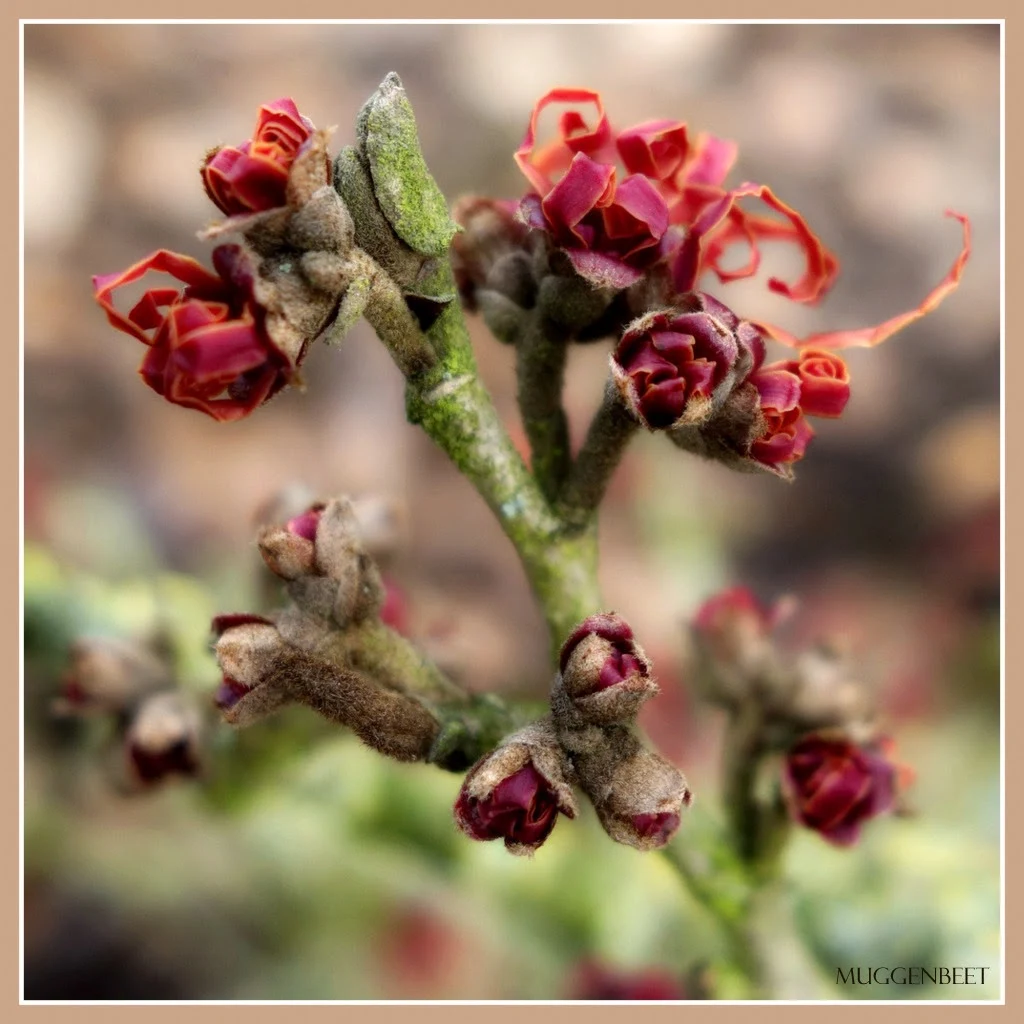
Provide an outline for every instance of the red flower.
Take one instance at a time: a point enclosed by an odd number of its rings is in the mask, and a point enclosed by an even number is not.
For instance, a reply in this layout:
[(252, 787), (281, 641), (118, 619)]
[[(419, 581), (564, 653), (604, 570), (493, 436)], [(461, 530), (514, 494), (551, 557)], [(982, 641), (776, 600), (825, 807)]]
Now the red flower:
[[(213, 250), (214, 274), (190, 258), (161, 249), (122, 272), (93, 277), (94, 294), (112, 325), (149, 346), (139, 372), (146, 384), (172, 403), (201, 410), (219, 421), (243, 418), (289, 383), (298, 364), (275, 344), (267, 330), (265, 312), (254, 296), (255, 274), (239, 245), (224, 245)], [(151, 270), (168, 274), (185, 287), (156, 287), (149, 289), (126, 315), (114, 307), (114, 293), (142, 277)]]
[(697, 295), (701, 308), (691, 311), (664, 310), (649, 314), (632, 323), (623, 334), (612, 360), (613, 374), (628, 406), (646, 427), (653, 430), (668, 428), (681, 423), (698, 423), (710, 416), (716, 397), (723, 398), (736, 385), (736, 373), (744, 373), (763, 358), (763, 342), (758, 331), (749, 324), (743, 323), (726, 307), (709, 296)]
[[(599, 95), (589, 90), (554, 89), (536, 103), (524, 140), (514, 158), (536, 192), (526, 195), (520, 206), (520, 218), (531, 227), (548, 232), (557, 246), (564, 250), (577, 272), (597, 286), (621, 288), (636, 282), (647, 268), (667, 254), (669, 217), (667, 204), (652, 181), (642, 173), (632, 174), (616, 183), (616, 152)], [(541, 148), (535, 144), (538, 118), (547, 105), (559, 102), (594, 104), (598, 123), (592, 129), (578, 110), (565, 111), (559, 121), (559, 137)], [(637, 131), (627, 139), (626, 153), (637, 166), (673, 160), (670, 152), (679, 143), (665, 140), (655, 131)]]
[(774, 365), (798, 376), (800, 383), (800, 406), (805, 415), (827, 418), (833, 418), (841, 415), (850, 397), (850, 378), (848, 368), (842, 359), (832, 353), (815, 349), (802, 349), (799, 358)]
[(536, 848), (543, 844), (553, 829), (559, 812), (559, 800), (555, 792), (531, 762), (502, 779), (484, 796), (472, 796), (467, 789), (470, 777), (466, 781), (455, 806), (456, 822), (465, 833), (478, 840), (504, 839), (507, 846)]
[(253, 136), (239, 147), (226, 146), (212, 151), (207, 157), (201, 171), (204, 186), (212, 201), (228, 216), (264, 211), (285, 205), (289, 171), (296, 158), (309, 143), (315, 130), (313, 124), (301, 115), (291, 99), (282, 98), (261, 106)]
[(801, 823), (836, 845), (849, 845), (855, 842), (865, 821), (890, 809), (894, 802), (897, 789), (898, 770), (886, 757), (885, 743), (861, 747), (841, 736), (813, 734), (799, 741), (788, 753), (785, 768), (785, 777), (794, 814)]
[(801, 380), (796, 374), (771, 365), (758, 371), (749, 378), (758, 391), (761, 412), (765, 422), (765, 432), (751, 446), (750, 457), (767, 467), (787, 466), (803, 457), (806, 447), (814, 434), (800, 406)]

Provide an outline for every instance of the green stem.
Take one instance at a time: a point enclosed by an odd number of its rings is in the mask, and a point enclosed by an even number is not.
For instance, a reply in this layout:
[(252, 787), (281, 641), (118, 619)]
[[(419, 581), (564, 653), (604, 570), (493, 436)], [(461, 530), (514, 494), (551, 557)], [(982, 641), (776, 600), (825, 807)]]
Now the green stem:
[(762, 829), (762, 810), (756, 794), (756, 784), (764, 749), (763, 733), (764, 723), (760, 708), (754, 700), (743, 706), (730, 718), (726, 733), (723, 755), (723, 803), (727, 810), (730, 839), (739, 857), (749, 865), (757, 864), (761, 851)]
[(525, 431), (531, 445), (533, 473), (544, 496), (550, 502), (554, 501), (568, 475), (571, 461), (568, 422), (562, 403), (562, 396), (568, 347), (568, 330), (558, 326), (535, 309), (526, 320), (525, 328), (516, 344), (518, 390), (517, 397)]
[(508, 436), (486, 390), (479, 381), (461, 306), (451, 301), (427, 333), (441, 359), (439, 365), (421, 377), (408, 381), (407, 410), (409, 421), (418, 424), (447, 453), (461, 473), (469, 479), (486, 502), (515, 547), (548, 624), (553, 658), (573, 625), (602, 608), (597, 578), (596, 529), (569, 532), (553, 511)]
[(561, 496), (558, 509), (565, 521), (573, 526), (582, 527), (594, 517), (613, 474), (629, 441), (639, 428), (639, 424), (626, 408), (613, 381), (609, 378), (602, 403), (594, 417)]

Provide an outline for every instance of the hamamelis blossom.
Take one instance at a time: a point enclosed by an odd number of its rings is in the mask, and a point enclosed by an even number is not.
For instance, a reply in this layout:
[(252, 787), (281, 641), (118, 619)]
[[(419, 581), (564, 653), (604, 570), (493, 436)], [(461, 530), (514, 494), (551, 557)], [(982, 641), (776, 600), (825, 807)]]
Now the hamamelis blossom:
[(654, 311), (631, 323), (622, 336), (611, 360), (612, 375), (627, 407), (650, 431), (704, 422), (764, 356), (764, 344), (759, 331), (749, 323), (742, 322), (732, 311), (708, 295), (696, 294), (688, 297), (687, 308)]
[[(303, 354), (290, 355), (275, 343), (267, 329), (266, 312), (254, 296), (256, 274), (242, 247), (234, 245), (217, 246), (212, 255), (215, 274), (189, 257), (160, 249), (122, 272), (93, 277), (95, 297), (113, 326), (149, 346), (139, 372), (147, 385), (170, 402), (201, 411), (222, 422), (246, 416), (290, 382)], [(126, 314), (113, 302), (118, 291), (152, 271), (168, 275), (176, 284), (150, 288)]]
[[(692, 142), (685, 122), (656, 119), (618, 132), (612, 129), (599, 93), (577, 87), (552, 89), (536, 102), (524, 139), (514, 157), (533, 190), (521, 201), (520, 216), (529, 226), (545, 230), (555, 245), (565, 251), (577, 272), (596, 286), (627, 287), (663, 260), (675, 295), (694, 292), (703, 276), (712, 272), (722, 284), (757, 275), (761, 262), (760, 243), (772, 241), (794, 244), (804, 256), (804, 271), (792, 282), (773, 277), (766, 282), (768, 289), (798, 303), (816, 304), (835, 283), (839, 264), (798, 211), (778, 198), (768, 186), (746, 181), (730, 189), (725, 183), (738, 154), (734, 143), (703, 132)], [(826, 349), (876, 345), (934, 309), (958, 283), (970, 251), (969, 221), (963, 215), (947, 210), (963, 227), (963, 248), (947, 275), (918, 306), (872, 327), (828, 332), (801, 339), (772, 324), (757, 323), (763, 334), (790, 346)], [(538, 124), (548, 106), (565, 105), (552, 140), (538, 142)], [(741, 266), (727, 270), (725, 255), (739, 245), (746, 247), (747, 258)], [(759, 199), (769, 212), (749, 210), (741, 203)]]
[[(641, 173), (630, 174), (618, 181), (614, 143), (599, 94), (583, 89), (553, 89), (538, 101), (515, 159), (534, 190), (522, 199), (519, 215), (528, 226), (548, 232), (556, 246), (566, 253), (577, 273), (595, 285), (622, 288), (637, 282), (648, 268), (665, 256), (671, 243), (668, 204), (650, 178)], [(566, 110), (560, 118), (558, 138), (542, 146), (537, 146), (537, 126), (541, 114), (552, 102), (594, 106), (595, 125), (588, 123), (579, 109)], [(671, 158), (659, 152), (663, 162)]]
[(858, 745), (841, 734), (817, 733), (803, 738), (787, 754), (785, 769), (787, 791), (794, 814), (801, 823), (835, 845), (846, 846), (855, 843), (866, 820), (892, 809), (902, 773), (890, 760), (891, 742), (883, 740), (876, 744)]
[(284, 205), (290, 168), (298, 156), (311, 143), (315, 130), (313, 123), (300, 114), (293, 100), (283, 97), (261, 106), (252, 138), (239, 146), (226, 146), (211, 150), (201, 169), (203, 184), (212, 201), (228, 216), (260, 212)]

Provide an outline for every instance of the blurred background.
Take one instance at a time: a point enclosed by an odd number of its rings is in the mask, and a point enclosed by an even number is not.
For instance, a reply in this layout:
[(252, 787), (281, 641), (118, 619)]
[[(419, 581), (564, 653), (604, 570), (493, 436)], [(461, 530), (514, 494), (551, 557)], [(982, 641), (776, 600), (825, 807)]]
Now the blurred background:
[[(425, 155), (444, 193), (515, 197), (526, 190), (512, 160), (536, 98), (555, 84), (599, 88), (614, 126), (672, 117), (740, 143), (734, 180), (761, 181), (803, 212), (843, 267), (836, 288), (820, 308), (793, 307), (763, 288), (764, 277), (796, 271), (791, 253), (767, 251), (763, 278), (712, 290), (745, 316), (776, 322), (799, 334), (874, 323), (916, 304), (946, 272), (961, 244), (949, 207), (971, 216), (975, 247), (960, 287), (936, 312), (878, 349), (849, 352), (854, 397), (842, 419), (820, 427), (794, 483), (730, 473), (644, 435), (627, 452), (601, 514), (605, 602), (633, 623), (666, 693), (645, 710), (649, 734), (687, 773), (703, 814), (716, 811), (720, 717), (688, 697), (683, 627), (698, 604), (721, 586), (745, 583), (765, 598), (794, 593), (803, 637), (837, 636), (878, 694), (902, 759), (916, 768), (912, 817), (872, 821), (855, 850), (834, 850), (811, 833), (797, 835), (788, 859), (802, 931), (823, 966), (918, 964), (991, 966), (984, 988), (861, 988), (858, 998), (996, 998), (999, 993), (999, 142), (999, 26), (705, 25), (682, 22), (626, 25), (25, 25), (25, 536), (26, 540), (25, 989), (26, 998), (559, 999), (592, 993), (588, 972), (660, 972), (693, 997), (722, 954), (721, 936), (662, 860), (608, 842), (591, 814), (562, 824), (532, 863), (457, 836), (449, 814), (459, 776), (386, 762), (300, 709), (236, 735), (209, 718), (207, 778), (129, 797), (118, 788), (110, 727), (52, 716), (71, 640), (78, 635), (165, 636), (183, 685), (205, 708), (219, 676), (207, 646), (210, 615), (265, 604), (267, 582), (253, 542), (253, 514), (284, 485), (383, 498), (403, 508), (403, 541), (387, 569), (405, 596), (407, 632), (471, 689), (542, 698), (549, 684), (544, 630), (511, 547), (472, 488), (404, 417), (401, 377), (365, 323), (337, 350), (314, 351), (305, 364), (306, 393), (288, 392), (247, 420), (225, 425), (164, 402), (136, 378), (142, 346), (110, 328), (91, 297), (90, 275), (122, 269), (158, 247), (206, 258), (195, 232), (214, 215), (195, 171), (210, 146), (248, 139), (259, 104), (286, 94), (319, 126), (338, 125), (335, 148), (353, 141), (355, 113), (388, 70), (401, 74), (417, 116)], [(609, 347), (603, 342), (573, 351), (565, 400), (577, 441), (601, 395)], [(481, 372), (514, 436), (519, 437), (511, 353), (471, 323)]]

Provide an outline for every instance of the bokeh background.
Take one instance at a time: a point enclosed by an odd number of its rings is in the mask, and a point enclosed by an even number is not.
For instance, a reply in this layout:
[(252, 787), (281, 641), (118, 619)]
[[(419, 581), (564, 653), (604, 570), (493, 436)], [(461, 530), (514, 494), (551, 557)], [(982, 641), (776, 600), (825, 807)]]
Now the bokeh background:
[[(215, 769), (206, 780), (129, 798), (112, 779), (118, 756), (101, 724), (58, 721), (50, 713), (71, 639), (80, 633), (169, 636), (182, 683), (204, 705), (218, 680), (206, 629), (213, 612), (257, 607), (267, 586), (252, 540), (254, 511), (283, 485), (301, 483), (320, 494), (380, 495), (403, 508), (403, 542), (388, 569), (407, 597), (409, 633), (471, 688), (542, 698), (548, 684), (544, 629), (510, 546), (471, 487), (403, 416), (402, 379), (364, 323), (338, 349), (312, 352), (306, 393), (288, 392), (246, 421), (225, 425), (163, 402), (136, 378), (141, 346), (110, 329), (91, 298), (90, 275), (120, 269), (159, 247), (205, 256), (195, 232), (213, 216), (195, 170), (209, 146), (247, 139), (259, 103), (288, 94), (318, 126), (337, 124), (336, 145), (353, 142), (355, 113), (388, 70), (400, 73), (415, 108), (426, 157), (444, 193), (516, 196), (525, 190), (511, 158), (536, 97), (555, 84), (600, 88), (614, 125), (677, 117), (741, 144), (734, 180), (762, 181), (803, 212), (843, 265), (838, 285), (820, 308), (792, 307), (753, 281), (718, 290), (736, 310), (804, 332), (874, 323), (915, 304), (946, 271), (961, 242), (946, 207), (971, 216), (975, 247), (959, 290), (935, 313), (876, 350), (850, 352), (855, 396), (841, 421), (823, 422), (794, 484), (736, 474), (685, 455), (655, 436), (639, 438), (619, 469), (602, 513), (602, 577), (607, 603), (633, 622), (665, 688), (645, 722), (662, 749), (686, 770), (701, 807), (715, 811), (720, 718), (688, 696), (683, 625), (701, 600), (725, 584), (799, 596), (801, 634), (838, 636), (878, 695), (903, 758), (917, 769), (912, 818), (876, 820), (855, 850), (838, 851), (800, 833), (788, 858), (801, 928), (823, 968), (919, 963), (993, 967), (984, 989), (859, 989), (857, 997), (973, 998), (999, 996), (999, 362), (999, 26), (706, 25), (685, 23), (621, 25), (26, 25), (25, 34), (25, 535), (26, 541), (25, 994), (28, 998), (557, 999), (578, 995), (581, 962), (623, 971), (659, 968), (687, 985), (722, 955), (721, 937), (661, 859), (613, 845), (590, 816), (561, 826), (532, 863), (457, 836), (449, 814), (460, 778), (428, 768), (390, 765), (300, 710), (235, 736), (211, 719), (207, 741)], [(566, 401), (577, 440), (601, 394), (609, 346), (597, 343), (572, 352)], [(473, 322), (477, 359), (510, 430), (518, 436), (511, 354)], [(790, 253), (768, 251), (765, 275), (796, 270)]]

